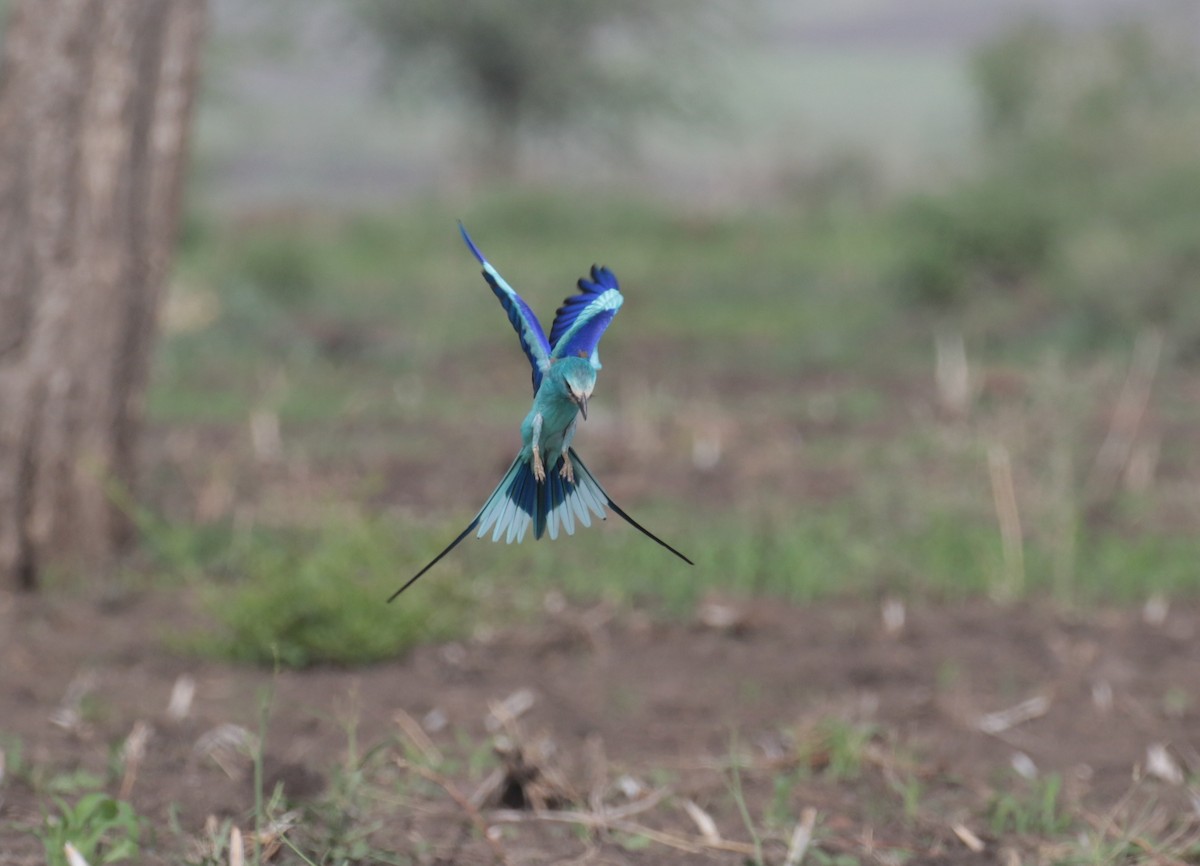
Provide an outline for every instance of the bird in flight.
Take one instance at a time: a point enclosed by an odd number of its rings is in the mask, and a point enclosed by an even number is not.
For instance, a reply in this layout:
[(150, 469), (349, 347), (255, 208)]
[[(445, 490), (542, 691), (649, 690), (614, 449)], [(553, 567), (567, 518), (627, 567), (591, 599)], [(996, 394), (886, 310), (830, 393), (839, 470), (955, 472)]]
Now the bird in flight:
[(507, 472), (473, 520), (449, 545), (387, 600), (394, 600), (473, 531), (481, 538), (491, 531), (492, 541), (521, 542), (532, 524), (535, 539), (546, 533), (555, 540), (560, 528), (573, 535), (576, 521), (590, 527), (592, 514), (605, 520), (606, 506), (639, 531), (691, 565), (693, 561), (635, 521), (612, 500), (571, 447), (579, 415), (585, 419), (600, 365), (597, 347), (600, 338), (624, 301), (615, 275), (605, 267), (592, 266), (590, 276), (578, 280), (579, 292), (567, 298), (557, 312), (548, 339), (534, 313), (485, 258), (460, 222), (462, 238), (482, 267), (482, 274), (506, 312), (532, 367), (533, 405), (521, 428), (523, 446)]

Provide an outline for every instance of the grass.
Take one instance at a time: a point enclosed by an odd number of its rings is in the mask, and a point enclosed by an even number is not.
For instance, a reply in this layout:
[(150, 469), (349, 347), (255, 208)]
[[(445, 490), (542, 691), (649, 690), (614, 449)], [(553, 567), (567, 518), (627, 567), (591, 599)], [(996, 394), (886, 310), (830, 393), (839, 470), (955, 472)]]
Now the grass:
[[(842, 594), (1052, 596), (1063, 602), (1136, 601), (1154, 592), (1195, 593), (1200, 542), (1177, 527), (1190, 476), (1154, 472), (1146, 489), (1090, 491), (1091, 468), (1129, 361), (1128, 342), (1102, 351), (1062, 352), (1052, 333), (1034, 337), (989, 293), (953, 317), (934, 320), (891, 282), (904, 241), (887, 212), (817, 217), (792, 207), (723, 216), (667, 210), (636, 200), (499, 189), (459, 208), (427, 201), (391, 213), (283, 212), (228, 226), (194, 216), (181, 256), (173, 304), (205, 315), (179, 318), (164, 339), (149, 404), (154, 424), (193, 435), (195, 444), (157, 479), (164, 502), (187, 486), (224, 492), (224, 506), (165, 509), (142, 523), (160, 569), (192, 580), (221, 628), (196, 648), (228, 658), (293, 666), (372, 661), (468, 628), (481, 603), (496, 618), (536, 611), (547, 588), (685, 613), (710, 589), (807, 601)], [(580, 446), (619, 503), (699, 564), (686, 569), (617, 521), (561, 542), (517, 548), (466, 543), (398, 605), (378, 604), (464, 526), (508, 458), (528, 393), (523, 364), (508, 328), (455, 234), (454, 217), (462, 216), (491, 260), (545, 317), (588, 263), (603, 260), (618, 270), (629, 301), (608, 336), (595, 418), (581, 432)], [(961, 325), (975, 390), (963, 418), (941, 415), (932, 383), (932, 335)], [(1021, 549), (1019, 576), (1002, 541), (988, 456), (999, 443), (1009, 455)], [(1171, 359), (1169, 343), (1152, 406), (1175, 429), (1196, 424), (1195, 408), (1172, 396), (1191, 373)], [(1188, 461), (1171, 436), (1138, 429), (1135, 448), (1159, 448), (1159, 461)], [(279, 442), (265, 453), (249, 434), (252, 421), (274, 424)], [(991, 310), (1005, 310), (986, 342), (972, 337)]]
[(398, 606), (383, 603), (401, 581), (396, 564), (404, 559), (394, 531), (379, 524), (345, 524), (334, 522), (300, 538), (291, 533), (256, 532), (223, 550), (219, 561), (200, 569), (201, 576), (222, 571), (227, 579), (199, 586), (205, 608), (217, 627), (173, 639), (178, 648), (235, 661), (300, 668), (322, 663), (358, 665), (393, 657), (421, 642), (443, 639), (460, 633), (470, 621), (472, 602), (468, 594), (449, 581), (434, 585)]
[[(689, 615), (703, 596), (712, 590), (800, 602), (875, 594), (884, 585), (892, 592), (923, 598), (960, 599), (997, 592), (1004, 580), (1000, 539), (989, 522), (947, 512), (881, 533), (887, 544), (863, 544), (864, 521), (847, 505), (787, 525), (778, 515), (756, 519), (701, 516), (667, 534), (663, 526), (671, 512), (653, 508), (638, 516), (694, 558), (699, 565), (688, 568), (620, 522), (581, 532), (570, 540), (572, 561), (594, 563), (586, 571), (563, 568), (563, 542), (512, 548), (469, 540), (445, 563), (390, 606), (383, 603), (393, 590), (443, 546), (454, 526), (408, 530), (402, 542), (394, 527), (382, 521), (360, 524), (334, 520), (310, 533), (258, 531), (232, 544), (209, 566), (191, 564), (200, 598), (216, 626), (172, 641), (178, 648), (235, 661), (302, 667), (324, 663), (357, 665), (394, 657), (421, 643), (463, 635), (484, 613), (489, 621), (538, 616), (544, 594), (557, 589), (580, 601), (603, 599), (622, 605), (646, 606), (668, 616)], [(1194, 563), (1200, 555), (1200, 543), (1192, 539), (1103, 536), (1079, 541), (1070, 598), (1076, 604), (1111, 602), (1135, 603), (1156, 592), (1174, 596), (1195, 591)], [(1051, 595), (1062, 591), (1051, 542), (1035, 539), (1026, 546), (1027, 575), (1021, 596)], [(183, 545), (184, 553), (220, 538)], [(176, 526), (173, 544), (191, 530)]]
[(67, 845), (72, 846), (87, 863), (117, 863), (138, 860), (141, 822), (129, 803), (121, 802), (101, 791), (84, 795), (72, 804), (56, 798), (57, 813), (47, 816), (40, 833), (45, 848), (47, 863), (53, 866), (74, 866), (67, 855)]
[[(1066, 791), (1057, 773), (1026, 780), (1010, 773), (994, 786), (965, 784), (954, 770), (908, 749), (903, 740), (833, 714), (797, 732), (790, 759), (768, 758), (732, 739), (724, 759), (688, 771), (687, 779), (660, 773), (651, 765), (606, 767), (611, 776), (656, 778), (657, 792), (623, 796), (611, 785), (602, 785), (560, 810), (542, 814), (501, 809), (488, 796), (474, 803), (466, 795), (495, 788), (497, 744), (528, 746), (520, 725), (511, 722), (492, 738), (473, 737), (453, 728), (415, 741), (399, 733), (361, 750), (352, 707), (344, 720), (345, 752), (325, 757), (326, 791), (305, 803), (290, 803), (286, 789), (261, 790), (262, 767), (270, 736), (268, 716), (279, 711), (271, 686), (259, 690), (259, 734), (251, 756), (256, 794), (248, 812), (209, 822), (202, 834), (189, 834), (182, 829), (145, 839), (145, 824), (130, 804), (86, 788), (74, 799), (54, 796), (54, 809), (33, 831), (43, 842), (48, 863), (68, 863), (63, 854), (68, 841), (90, 864), (128, 862), (140, 858), (213, 866), (232, 862), (232, 846), (245, 845), (254, 857), (287, 864), (409, 863), (451, 848), (467, 859), (485, 848), (480, 826), (505, 829), (487, 842), (496, 859), (538, 844), (537, 827), (547, 815), (583, 848), (611, 844), (653, 857), (673, 848), (694, 853), (736, 852), (748, 863), (783, 863), (807, 824), (806, 862), (837, 864), (875, 860), (906, 863), (944, 846), (957, 833), (983, 835), (987, 849), (1020, 852), (1023, 863), (1088, 863), (1193, 862), (1197, 854), (1195, 822), (1169, 816), (1157, 802), (1154, 788), (1134, 789), (1106, 815), (1096, 815)], [(561, 757), (550, 751), (525, 767), (522, 785), (554, 771)], [(723, 790), (724, 794), (696, 802), (690, 792)], [(862, 832), (860, 825), (879, 828), (879, 838)], [(629, 810), (642, 797), (649, 807)]]
[(1033, 780), (1023, 786), (1025, 790), (1000, 792), (996, 794), (989, 808), (989, 824), (992, 832), (997, 835), (1012, 831), (1021, 835), (1059, 836), (1070, 828), (1071, 821), (1061, 802), (1062, 778), (1056, 774), (1051, 774), (1043, 778)]

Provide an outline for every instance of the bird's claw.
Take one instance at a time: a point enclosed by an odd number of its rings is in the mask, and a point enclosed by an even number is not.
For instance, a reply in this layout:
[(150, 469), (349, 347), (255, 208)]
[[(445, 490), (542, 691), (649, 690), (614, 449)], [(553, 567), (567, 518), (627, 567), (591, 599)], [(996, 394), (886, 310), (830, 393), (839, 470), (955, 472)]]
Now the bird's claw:
[(540, 483), (544, 482), (546, 475), (544, 466), (538, 448), (534, 446), (532, 454), (532, 467), (535, 480)]
[(569, 456), (565, 454), (563, 456), (563, 465), (560, 471), (560, 476), (565, 479), (568, 483), (574, 484), (575, 478), (572, 462)]

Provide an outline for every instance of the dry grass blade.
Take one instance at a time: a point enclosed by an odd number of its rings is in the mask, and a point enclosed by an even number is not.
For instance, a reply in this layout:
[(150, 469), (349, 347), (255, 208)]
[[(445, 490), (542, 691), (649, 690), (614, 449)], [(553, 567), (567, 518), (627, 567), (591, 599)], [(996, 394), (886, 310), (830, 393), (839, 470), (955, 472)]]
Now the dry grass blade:
[(811, 807), (806, 807), (803, 811), (800, 820), (793, 831), (783, 866), (800, 866), (811, 843), (817, 817), (817, 810)]
[(505, 768), (496, 768), (482, 781), (468, 800), (476, 809), (481, 807), (501, 788), (507, 777)]
[(966, 415), (971, 403), (973, 392), (969, 366), (963, 337), (961, 332), (948, 333), (940, 332), (935, 337), (935, 380), (939, 402), (943, 410), (951, 416), (958, 417)]
[(602, 812), (604, 808), (604, 793), (607, 788), (608, 770), (608, 763), (603, 740), (599, 735), (591, 734), (586, 739), (584, 745), (584, 754), (585, 776), (587, 780), (588, 804), (594, 812)]
[(1154, 743), (1147, 747), (1146, 758), (1146, 770), (1148, 774), (1172, 785), (1181, 785), (1184, 781), (1184, 775), (1183, 770), (1164, 744), (1160, 743)]
[(183, 674), (178, 677), (173, 685), (166, 712), (168, 718), (174, 721), (179, 721), (187, 717), (190, 712), (195, 694), (196, 684), (195, 678), (189, 674)]
[(1018, 597), (1024, 589), (1025, 579), (1025, 570), (1023, 548), (1023, 536), (1015, 491), (1010, 454), (1003, 444), (993, 444), (988, 451), (988, 463), (994, 499), (994, 505), (1000, 530), (1006, 582), (1001, 594), (1008, 598)]
[(210, 757), (231, 779), (240, 777), (250, 757), (258, 747), (258, 738), (246, 728), (227, 722), (206, 732), (198, 739), (193, 747), (194, 753)]
[(1135, 831), (1124, 831), (1110, 818), (1102, 818), (1084, 811), (1081, 817), (1102, 835), (1137, 848), (1147, 855), (1149, 862), (1162, 866), (1189, 866), (1193, 861), (1178, 858), (1164, 851), (1162, 845), (1156, 845)]
[(123, 771), (122, 781), (119, 792), (119, 798), (123, 800), (129, 800), (140, 768), (145, 755), (146, 746), (153, 729), (144, 721), (138, 720), (135, 724), (122, 749)]
[(889, 637), (897, 637), (903, 632), (906, 622), (906, 607), (903, 601), (897, 598), (887, 598), (881, 606), (881, 621), (885, 635)]
[(87, 696), (96, 688), (97, 678), (94, 672), (87, 671), (75, 676), (69, 684), (65, 694), (57, 709), (50, 715), (50, 721), (54, 724), (67, 730), (77, 730), (82, 724), (82, 705)]
[(587, 813), (578, 811), (566, 810), (545, 813), (516, 810), (495, 810), (487, 816), (493, 821), (507, 823), (517, 823), (528, 818), (546, 819), (548, 815), (565, 815), (573, 822), (596, 828), (603, 829), (606, 819), (623, 820), (650, 810), (659, 804), (671, 791), (666, 788), (659, 788), (639, 800), (617, 807), (607, 808), (602, 812)]
[(72, 843), (68, 842), (64, 844), (64, 852), (69, 866), (89, 866), (88, 862), (79, 852)]
[(302, 814), (298, 811), (289, 811), (274, 820), (257, 834), (257, 840), (261, 848), (261, 860), (266, 861), (271, 860), (284, 844), (286, 835), (300, 820)]
[(443, 760), (443, 756), (426, 733), (420, 723), (402, 708), (394, 713), (393, 719), (427, 763), (435, 765), (440, 764)]
[(1048, 697), (1039, 695), (1022, 702), (1009, 708), (980, 716), (976, 723), (977, 728), (983, 733), (991, 735), (997, 735), (1014, 727), (1045, 715), (1048, 711), (1051, 703)]
[(230, 830), (229, 847), (229, 866), (244, 866), (245, 858), (245, 848), (242, 834), (239, 828), (235, 826)]
[(952, 830), (959, 840), (971, 851), (976, 854), (981, 853), (985, 850), (985, 843), (965, 825), (960, 823), (952, 826)]
[(1154, 380), (1157, 374), (1163, 346), (1163, 335), (1155, 329), (1140, 334), (1135, 344), (1128, 374), (1120, 392), (1107, 435), (1097, 455), (1088, 484), (1092, 501), (1102, 500), (1110, 495), (1118, 479), (1129, 463), (1137, 437), (1148, 408)]
[(494, 733), (502, 729), (507, 729), (536, 703), (536, 698), (532, 690), (527, 688), (522, 688), (511, 694), (502, 701), (489, 703), (489, 714), (485, 721), (485, 729), (490, 733)]
[(533, 820), (572, 824), (593, 829), (609, 829), (644, 838), (662, 845), (690, 853), (701, 853), (706, 850), (717, 850), (750, 856), (756, 855), (757, 850), (752, 844), (720, 839), (715, 841), (706, 840), (702, 837), (692, 838), (657, 830), (617, 816), (617, 810), (601, 815), (569, 810), (538, 812), (526, 812), (515, 810), (502, 810), (489, 813), (489, 818), (494, 822), (517, 823)]
[(719, 843), (722, 839), (715, 822), (711, 816), (692, 800), (686, 798), (683, 802), (683, 808), (698, 829), (701, 835), (708, 844)]
[(254, 410), (250, 416), (250, 436), (254, 454), (261, 462), (268, 463), (278, 462), (282, 455), (282, 442), (280, 422), (278, 413), (269, 409), (260, 408)]

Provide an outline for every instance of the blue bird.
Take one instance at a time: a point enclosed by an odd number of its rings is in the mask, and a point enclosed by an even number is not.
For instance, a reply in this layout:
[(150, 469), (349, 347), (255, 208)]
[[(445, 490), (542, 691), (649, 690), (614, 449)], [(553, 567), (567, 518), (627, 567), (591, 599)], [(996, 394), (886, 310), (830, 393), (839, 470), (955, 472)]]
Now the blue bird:
[(567, 298), (557, 312), (548, 339), (534, 313), (483, 255), (460, 222), (462, 238), (482, 267), (482, 274), (507, 314), (532, 367), (533, 405), (521, 428), (523, 446), (513, 463), (476, 516), (457, 538), (389, 598), (390, 603), (475, 530), (481, 539), (491, 530), (492, 541), (521, 542), (532, 524), (535, 538), (539, 539), (546, 533), (555, 540), (560, 528), (573, 535), (576, 521), (590, 527), (592, 514), (604, 520), (606, 506), (639, 531), (691, 565), (691, 560), (635, 521), (612, 500), (571, 447), (579, 415), (585, 419), (600, 363), (596, 345), (624, 301), (615, 275), (605, 267), (592, 266), (590, 276), (578, 280), (579, 292)]

